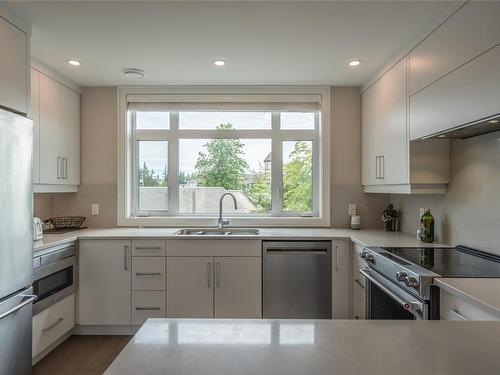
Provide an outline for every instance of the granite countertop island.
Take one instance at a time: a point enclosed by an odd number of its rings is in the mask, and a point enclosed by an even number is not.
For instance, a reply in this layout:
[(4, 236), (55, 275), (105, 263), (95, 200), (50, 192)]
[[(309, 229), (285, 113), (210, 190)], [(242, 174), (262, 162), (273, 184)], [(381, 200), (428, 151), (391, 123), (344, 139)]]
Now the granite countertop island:
[(490, 322), (418, 321), (362, 321), (332, 320), (201, 320), (179, 319), (149, 319), (131, 340), (106, 371), (107, 375), (167, 374), (172, 375), (268, 375), (395, 375), (406, 374), (473, 375), (500, 374), (500, 363), (498, 352), (500, 341), (500, 323)]

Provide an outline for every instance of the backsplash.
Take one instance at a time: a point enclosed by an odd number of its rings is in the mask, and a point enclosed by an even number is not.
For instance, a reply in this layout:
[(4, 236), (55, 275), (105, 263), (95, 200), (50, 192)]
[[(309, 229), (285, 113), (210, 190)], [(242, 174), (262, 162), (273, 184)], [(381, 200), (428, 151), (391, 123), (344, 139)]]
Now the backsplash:
[(402, 213), (401, 228), (403, 232), (415, 234), (419, 224), (419, 207), (430, 208), (435, 220), (435, 240), (449, 243), (453, 245), (460, 244), (500, 254), (500, 241), (498, 233), (500, 228), (500, 132), (496, 132), (485, 135), (464, 140), (452, 141), (450, 149), (451, 167), (450, 173), (451, 181), (448, 187), (448, 192), (444, 195), (417, 195), (413, 196), (391, 195), (390, 200)]

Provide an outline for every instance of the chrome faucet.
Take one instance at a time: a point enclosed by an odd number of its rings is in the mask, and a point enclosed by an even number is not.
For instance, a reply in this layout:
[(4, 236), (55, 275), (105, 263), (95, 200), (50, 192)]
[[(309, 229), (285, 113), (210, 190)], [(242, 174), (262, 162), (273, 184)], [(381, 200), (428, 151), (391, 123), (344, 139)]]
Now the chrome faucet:
[(230, 221), (229, 219), (224, 220), (222, 217), (222, 209), (223, 201), (224, 197), (229, 195), (233, 198), (234, 202), (234, 207), (236, 211), (237, 209), (237, 201), (235, 197), (232, 193), (226, 192), (221, 196), (219, 204), (219, 208), (218, 227), (221, 230), (224, 226), (229, 225)]

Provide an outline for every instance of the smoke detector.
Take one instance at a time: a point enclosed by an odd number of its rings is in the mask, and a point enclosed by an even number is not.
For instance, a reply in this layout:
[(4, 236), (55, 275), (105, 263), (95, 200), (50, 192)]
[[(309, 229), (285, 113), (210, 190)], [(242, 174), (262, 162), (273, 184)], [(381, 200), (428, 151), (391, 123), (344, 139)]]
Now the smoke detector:
[(143, 70), (135, 68), (126, 68), (122, 70), (122, 72), (126, 78), (131, 79), (141, 79), (144, 77), (145, 73)]

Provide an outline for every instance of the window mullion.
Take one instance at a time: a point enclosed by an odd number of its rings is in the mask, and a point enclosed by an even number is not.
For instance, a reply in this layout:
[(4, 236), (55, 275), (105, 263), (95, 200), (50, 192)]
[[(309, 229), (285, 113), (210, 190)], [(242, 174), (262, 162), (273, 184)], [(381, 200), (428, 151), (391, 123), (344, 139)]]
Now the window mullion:
[(271, 161), (272, 183), (272, 216), (281, 216), (283, 204), (282, 197), (282, 143), (280, 131), (280, 112), (272, 112), (272, 154)]
[(320, 145), (319, 132), (320, 116), (319, 112), (315, 112), (314, 120), (315, 122), (315, 128), (314, 139), (312, 145), (312, 167), (313, 199), (313, 215), (318, 216), (320, 212), (320, 202), (324, 199), (320, 197), (320, 190), (321, 174), (320, 172), (322, 167), (320, 162), (324, 162), (320, 156), (320, 152), (321, 148)]
[(168, 140), (168, 206), (170, 215), (178, 213), (178, 203), (179, 189), (178, 185), (179, 151), (179, 141), (178, 137), (179, 119), (179, 112), (170, 112), (170, 128)]

